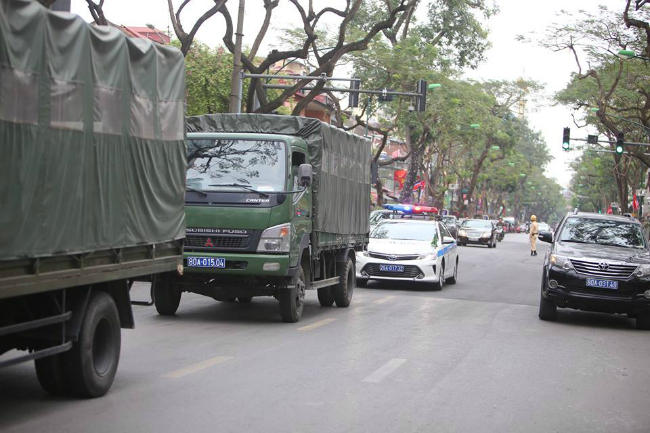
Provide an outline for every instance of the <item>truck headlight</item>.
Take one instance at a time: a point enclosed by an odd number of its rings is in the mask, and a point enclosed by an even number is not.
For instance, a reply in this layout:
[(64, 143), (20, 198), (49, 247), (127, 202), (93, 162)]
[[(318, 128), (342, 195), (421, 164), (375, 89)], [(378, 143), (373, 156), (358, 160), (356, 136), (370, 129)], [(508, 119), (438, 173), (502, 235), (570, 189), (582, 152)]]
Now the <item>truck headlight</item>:
[(290, 242), (291, 224), (287, 223), (266, 229), (262, 234), (257, 248), (257, 252), (262, 253), (266, 252), (277, 253), (288, 253), (290, 250)]
[(550, 256), (550, 261), (551, 265), (565, 270), (569, 270), (573, 268), (573, 267), (569, 258), (552, 254)]
[(634, 272), (633, 275), (638, 278), (644, 278), (650, 276), (650, 265), (645, 264), (641, 264)]

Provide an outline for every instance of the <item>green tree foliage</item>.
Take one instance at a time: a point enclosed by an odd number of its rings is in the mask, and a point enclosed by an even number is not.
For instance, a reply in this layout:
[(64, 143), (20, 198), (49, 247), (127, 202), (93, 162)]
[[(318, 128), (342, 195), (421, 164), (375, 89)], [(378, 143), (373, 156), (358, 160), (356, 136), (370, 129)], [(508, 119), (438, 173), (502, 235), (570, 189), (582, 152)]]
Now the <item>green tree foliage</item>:
[[(232, 55), (221, 48), (211, 48), (204, 44), (195, 41), (186, 57), (187, 112), (188, 115), (196, 115), (227, 112), (229, 104), (230, 83), (232, 71)], [(174, 45), (180, 45), (176, 40)]]

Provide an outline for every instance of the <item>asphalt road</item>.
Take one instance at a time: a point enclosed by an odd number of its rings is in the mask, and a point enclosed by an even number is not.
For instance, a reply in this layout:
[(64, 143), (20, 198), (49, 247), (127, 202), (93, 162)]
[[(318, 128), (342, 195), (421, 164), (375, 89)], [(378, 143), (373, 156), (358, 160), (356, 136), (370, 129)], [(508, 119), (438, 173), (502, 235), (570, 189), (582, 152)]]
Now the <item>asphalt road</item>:
[[(459, 283), (445, 286), (442, 292), (427, 292), (414, 285), (370, 283), (366, 289), (357, 289), (350, 309), (320, 308), (315, 293), (310, 291), (302, 320), (296, 324), (280, 323), (277, 303), (274, 299), (255, 298), (251, 304), (222, 303), (196, 295), (184, 294), (177, 317), (159, 317), (153, 307), (135, 307), (136, 330), (124, 330), (121, 362), (113, 388), (105, 397), (91, 401), (50, 397), (40, 389), (31, 363), (0, 370), (0, 432), (174, 432), (591, 432), (650, 432), (650, 332), (635, 331), (633, 321), (622, 316), (560, 310), (558, 323), (541, 322), (537, 317), (543, 246), (538, 257), (530, 257), (525, 235), (508, 235), (495, 251), (480, 247), (460, 247)], [(146, 297), (146, 286), (133, 290), (133, 297)]]

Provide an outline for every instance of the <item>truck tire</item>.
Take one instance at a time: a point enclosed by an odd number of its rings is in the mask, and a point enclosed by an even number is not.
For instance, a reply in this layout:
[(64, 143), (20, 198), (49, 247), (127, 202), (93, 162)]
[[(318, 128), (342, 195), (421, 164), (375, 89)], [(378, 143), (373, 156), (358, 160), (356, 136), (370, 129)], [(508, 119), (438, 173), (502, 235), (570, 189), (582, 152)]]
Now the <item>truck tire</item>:
[(73, 393), (82, 397), (95, 398), (103, 395), (111, 388), (117, 369), (119, 360), (121, 343), (120, 322), (117, 308), (112, 297), (104, 292), (94, 291), (91, 295), (81, 326), (77, 341), (66, 355), (66, 376), (70, 382)]
[(60, 353), (55, 355), (35, 360), (35, 367), (38, 380), (43, 390), (53, 395), (66, 395), (69, 391), (69, 387), (66, 381), (65, 372), (64, 354)]
[(172, 286), (172, 273), (166, 273), (164, 274), (159, 274), (155, 276), (153, 282), (154, 288), (153, 292), (154, 296), (154, 301), (157, 312), (161, 315), (174, 315), (176, 312), (180, 303), (181, 295), (181, 291)]
[(348, 257), (347, 261), (340, 271), (339, 276), (340, 280), (339, 284), (332, 286), (332, 290), (337, 307), (341, 307), (344, 308), (349, 306), (351, 302), (354, 289), (356, 276), (355, 274), (354, 263), (351, 258)]
[(322, 307), (330, 307), (333, 305), (334, 301), (334, 296), (332, 292), (332, 288), (330, 287), (325, 287), (327, 288), (322, 288), (317, 290), (318, 295), (318, 299)]
[(282, 320), (287, 323), (294, 323), (299, 321), (303, 312), (305, 292), (305, 281), (304, 272), (301, 265), (298, 265), (298, 271), (294, 279), (291, 289), (282, 291), (279, 296), (280, 310)]

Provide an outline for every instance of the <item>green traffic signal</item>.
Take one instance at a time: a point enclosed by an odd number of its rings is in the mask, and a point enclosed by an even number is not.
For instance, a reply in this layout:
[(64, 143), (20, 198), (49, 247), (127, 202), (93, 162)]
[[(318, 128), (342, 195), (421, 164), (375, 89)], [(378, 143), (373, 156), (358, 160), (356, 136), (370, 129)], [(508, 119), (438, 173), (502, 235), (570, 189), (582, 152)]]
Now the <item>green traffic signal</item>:
[(563, 131), (563, 142), (562, 147), (564, 151), (569, 151), (570, 149), (570, 128), (566, 127), (565, 127)]
[(619, 145), (617, 145), (616, 148), (616, 153), (620, 155), (621, 154), (623, 154), (624, 150), (623, 146)]
[(624, 146), (623, 148), (624, 142), (624, 134), (623, 132), (619, 132), (617, 136), (616, 153), (620, 155), (623, 154), (624, 150)]

